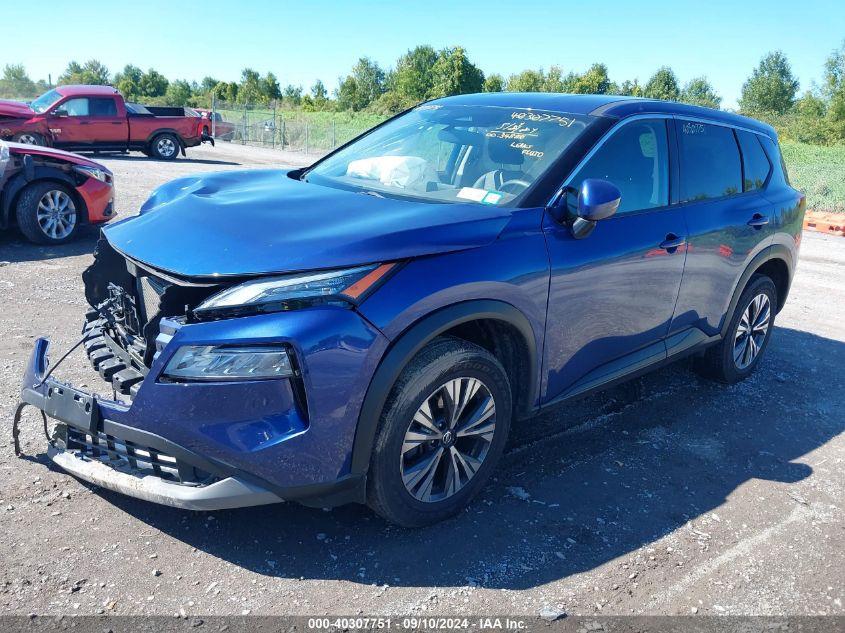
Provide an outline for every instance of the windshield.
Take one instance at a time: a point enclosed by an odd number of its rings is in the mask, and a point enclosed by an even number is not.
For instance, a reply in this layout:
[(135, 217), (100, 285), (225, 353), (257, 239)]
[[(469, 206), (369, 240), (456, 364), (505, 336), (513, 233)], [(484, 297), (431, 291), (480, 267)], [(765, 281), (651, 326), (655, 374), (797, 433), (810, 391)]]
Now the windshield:
[(318, 164), (305, 174), (305, 181), (367, 192), (376, 195), (396, 196), (435, 202), (472, 202), (496, 205), (515, 204), (519, 197), (549, 169), (591, 122), (591, 117), (560, 113), (492, 106), (458, 106), (425, 104), (377, 129)]
[(62, 95), (56, 90), (50, 90), (39, 97), (30, 103), (30, 108), (36, 113), (43, 113), (54, 104), (61, 99)]

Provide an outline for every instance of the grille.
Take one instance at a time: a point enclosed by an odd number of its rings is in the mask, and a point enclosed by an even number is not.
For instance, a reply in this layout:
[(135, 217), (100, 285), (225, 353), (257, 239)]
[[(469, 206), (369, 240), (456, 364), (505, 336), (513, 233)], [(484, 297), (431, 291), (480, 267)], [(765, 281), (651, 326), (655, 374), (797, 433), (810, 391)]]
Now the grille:
[(153, 277), (147, 276), (138, 277), (138, 295), (141, 306), (142, 317), (145, 322), (152, 320), (158, 313), (160, 308), (161, 298), (167, 287), (166, 283)]
[(100, 432), (93, 435), (67, 425), (67, 449), (77, 451), (87, 458), (99, 461), (117, 470), (140, 477), (152, 475), (173, 483), (194, 486), (206, 485), (216, 480), (212, 475), (161, 451)]

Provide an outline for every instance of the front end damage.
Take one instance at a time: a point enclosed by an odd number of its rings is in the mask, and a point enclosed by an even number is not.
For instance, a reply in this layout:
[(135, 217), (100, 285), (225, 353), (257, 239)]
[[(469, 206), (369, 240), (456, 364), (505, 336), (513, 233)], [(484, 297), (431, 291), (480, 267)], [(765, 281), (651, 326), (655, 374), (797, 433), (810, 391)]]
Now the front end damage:
[[(63, 359), (50, 365), (47, 340), (38, 338), (23, 378), (20, 407), (13, 427), (16, 434), (22, 407), (30, 405), (41, 410), (48, 431), (47, 418), (55, 420), (48, 437), (48, 457), (63, 469), (90, 483), (137, 498), (186, 509), (209, 510), (257, 505), (291, 500), (322, 507), (364, 499), (363, 477), (350, 474), (350, 458), (363, 388), (361, 382), (373, 371), (372, 361), (386, 346), (386, 339), (353, 310), (331, 307), (202, 322), (193, 317), (193, 308), (224, 285), (175, 278), (122, 255), (101, 236), (93, 263), (83, 274), (86, 298), (90, 306), (78, 345), (108, 385), (111, 398), (63, 382), (53, 374)], [(236, 344), (285, 345), (295, 360), (296, 374), (286, 379), (226, 382), (182, 382), (168, 378), (163, 371), (180, 346)], [(337, 332), (333, 345), (327, 347), (326, 331)], [(331, 377), (330, 382), (311, 382), (310, 375)]]

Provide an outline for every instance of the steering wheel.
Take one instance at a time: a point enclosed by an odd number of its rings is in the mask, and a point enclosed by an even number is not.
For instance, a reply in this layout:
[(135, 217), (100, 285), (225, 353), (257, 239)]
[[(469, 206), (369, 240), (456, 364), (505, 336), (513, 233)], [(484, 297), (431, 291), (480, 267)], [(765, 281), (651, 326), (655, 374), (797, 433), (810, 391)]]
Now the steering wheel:
[[(504, 182), (497, 188), (501, 191), (506, 193), (519, 194), (530, 186), (530, 183), (525, 180), (519, 179), (513, 179)], [(507, 192), (508, 187), (518, 187), (520, 188), (516, 191)]]

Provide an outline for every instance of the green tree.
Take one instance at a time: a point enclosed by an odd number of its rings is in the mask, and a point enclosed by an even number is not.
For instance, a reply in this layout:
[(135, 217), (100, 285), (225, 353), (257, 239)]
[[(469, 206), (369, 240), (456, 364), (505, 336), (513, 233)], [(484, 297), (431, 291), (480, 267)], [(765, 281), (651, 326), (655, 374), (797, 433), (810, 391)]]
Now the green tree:
[(154, 69), (151, 68), (143, 74), (140, 80), (140, 94), (144, 97), (150, 98), (164, 96), (168, 88), (169, 82), (164, 76)]
[(546, 78), (542, 70), (539, 71), (527, 69), (517, 74), (511, 75), (507, 82), (507, 91), (512, 92), (539, 92), (543, 91)]
[(143, 75), (143, 71), (139, 68), (131, 64), (127, 64), (122, 71), (118, 72), (114, 78), (115, 87), (120, 91), (127, 100), (131, 101), (136, 100), (143, 95), (141, 88), (141, 83)]
[(0, 96), (23, 98), (27, 98), (34, 97), (38, 91), (36, 85), (29, 77), (23, 65), (12, 65), (8, 64), (4, 67), (2, 78), (0, 78)]
[(717, 109), (719, 109), (722, 98), (716, 93), (714, 88), (705, 77), (699, 77), (691, 80), (685, 85), (681, 92), (679, 101), (686, 103)]
[(390, 88), (396, 92), (401, 102), (407, 106), (426, 100), (431, 92), (433, 81), (433, 68), (438, 59), (438, 54), (431, 46), (423, 45), (410, 50), (399, 58), (389, 81)]
[(544, 92), (556, 92), (556, 93), (571, 92), (568, 88), (570, 82), (574, 76), (571, 72), (568, 76), (563, 76), (563, 71), (559, 66), (553, 65), (545, 75), (541, 69), (540, 74), (543, 78), (540, 90)]
[(505, 82), (503, 78), (500, 74), (495, 73), (485, 77), (483, 88), (483, 92), (502, 92), (505, 86)]
[(214, 78), (210, 76), (205, 76), (202, 80), (199, 85), (198, 90), (203, 93), (207, 94), (212, 93), (220, 82)]
[(262, 82), (262, 88), (264, 97), (268, 100), (276, 100), (282, 97), (281, 89), (277, 78), (272, 72), (268, 72)]
[(832, 52), (825, 63), (824, 86), (824, 93), (828, 100), (826, 111), (826, 123), (828, 140), (835, 142), (845, 141), (845, 41), (840, 48)]
[(192, 89), (190, 83), (184, 80), (176, 80), (169, 83), (168, 87), (164, 96), (166, 103), (173, 106), (183, 106), (188, 104), (192, 96)]
[(358, 61), (352, 69), (352, 76), (355, 80), (357, 85), (357, 92), (365, 108), (379, 98), (385, 92), (385, 74), (382, 68), (375, 62), (366, 57), (362, 57)]
[(363, 56), (353, 67), (351, 73), (339, 81), (339, 86), (336, 92), (339, 108), (345, 110), (359, 111), (368, 107), (382, 96), (385, 91), (385, 74), (378, 64)]
[(651, 77), (644, 87), (643, 92), (644, 96), (650, 98), (664, 100), (677, 101), (680, 96), (680, 91), (676, 75), (668, 66), (663, 66)]
[(454, 95), (481, 92), (484, 84), (484, 73), (468, 59), (465, 49), (459, 46), (451, 48), (446, 48), (439, 51), (437, 59), (432, 68), (432, 84), (427, 96), (429, 98), (436, 98)]
[(317, 79), (310, 89), (310, 94), (312, 98), (316, 102), (326, 101), (328, 99), (328, 95), (327, 90), (323, 82), (319, 79)]
[(64, 72), (58, 79), (58, 85), (86, 84), (89, 85), (110, 85), (111, 81), (110, 73), (105, 65), (97, 59), (91, 59), (81, 65), (74, 61), (71, 61)]
[(836, 94), (845, 88), (845, 40), (842, 45), (837, 49), (832, 52), (825, 62), (824, 69), (824, 92), (827, 97), (831, 98)]
[(752, 74), (744, 84), (739, 102), (740, 109), (745, 112), (768, 112), (783, 114), (792, 108), (799, 86), (798, 80), (793, 76), (789, 62), (781, 51), (773, 51), (762, 58), (757, 68), (753, 70)]
[(351, 74), (346, 77), (339, 80), (339, 85), (335, 93), (339, 110), (358, 111), (365, 107), (365, 102), (360, 93), (357, 81)]
[(301, 103), (303, 92), (302, 86), (293, 86), (292, 84), (288, 84), (283, 91), (283, 98), (286, 103), (297, 108)]
[(633, 80), (624, 80), (621, 84), (613, 86), (609, 90), (609, 94), (614, 94), (624, 96), (643, 97), (643, 88), (639, 84), (638, 79)]
[(265, 102), (262, 81), (259, 73), (250, 68), (244, 68), (241, 74), (241, 81), (238, 88), (237, 97), (238, 102), (245, 104), (258, 103)]
[(580, 94), (608, 94), (611, 84), (608, 74), (608, 70), (606, 64), (596, 63), (591, 66), (584, 74), (575, 76), (574, 80), (574, 84), (569, 92)]

